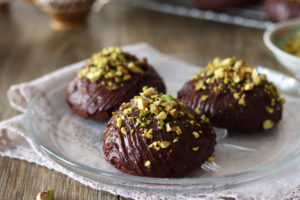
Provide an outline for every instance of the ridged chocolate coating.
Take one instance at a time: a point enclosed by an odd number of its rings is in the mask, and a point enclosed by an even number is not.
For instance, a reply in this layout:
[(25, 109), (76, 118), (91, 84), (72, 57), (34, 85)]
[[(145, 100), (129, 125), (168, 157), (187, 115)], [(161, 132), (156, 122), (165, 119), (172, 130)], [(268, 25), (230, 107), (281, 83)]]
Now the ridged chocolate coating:
[(67, 94), (67, 101), (69, 105), (76, 114), (84, 118), (88, 118), (98, 120), (108, 120), (112, 116), (112, 112), (118, 109), (122, 102), (126, 102), (130, 100), (133, 96), (140, 94), (139, 93), (145, 85), (154, 87), (161, 92), (165, 92), (165, 85), (162, 79), (152, 67), (146, 64), (144, 67), (145, 72), (142, 74), (132, 74), (132, 79), (128, 81), (123, 81), (118, 89), (114, 90), (110, 90), (104, 85), (98, 85), (102, 80), (106, 81), (108, 80), (101, 79), (96, 82), (92, 82), (86, 78), (82, 78), (80, 79), (76, 76), (71, 82), (68, 87)]
[[(117, 119), (113, 116), (108, 123), (104, 136), (103, 150), (105, 154), (106, 160), (116, 168), (127, 174), (151, 177), (182, 177), (193, 170), (200, 167), (213, 153), (216, 142), (214, 132), (210, 124), (202, 121), (198, 115), (188, 108), (190, 112), (196, 116), (195, 121), (200, 124), (200, 128), (203, 132), (197, 140), (192, 133), (194, 131), (198, 131), (199, 127), (195, 124), (191, 126), (188, 116), (181, 116), (177, 118), (175, 124), (173, 119), (170, 116), (163, 122), (168, 123), (172, 126), (180, 126), (182, 130), (182, 134), (178, 136), (178, 141), (174, 143), (172, 142), (177, 136), (176, 134), (166, 131), (166, 129), (159, 130), (157, 124), (157, 120), (153, 119), (153, 115), (147, 115), (145, 120), (151, 120), (151, 123), (144, 128), (153, 129), (153, 138), (149, 139), (143, 136), (143, 132), (140, 130), (140, 126), (136, 126), (136, 120), (133, 118), (129, 119), (128, 117), (132, 117), (139, 116), (140, 111), (131, 103), (134, 108), (132, 113), (127, 116), (123, 122), (123, 126), (127, 131), (126, 135), (121, 132), (120, 128), (117, 127)], [(171, 145), (167, 148), (161, 148), (157, 150), (148, 146), (156, 141), (171, 141)], [(150, 166), (145, 166), (146, 160), (151, 162)], [(193, 151), (193, 147), (200, 147), (197, 151)], [(131, 135), (130, 132), (131, 129), (135, 130)], [(117, 114), (121, 112), (118, 110)]]
[(265, 3), (265, 9), (268, 16), (271, 20), (276, 21), (280, 21), (295, 18), (300, 17), (300, 1), (296, 0), (265, 0), (264, 5)]
[[(264, 130), (263, 123), (266, 120), (271, 120), (275, 124), (280, 121), (282, 114), (282, 104), (276, 98), (275, 105), (271, 107), (275, 109), (273, 113), (268, 113), (265, 106), (269, 106), (272, 100), (272, 96), (266, 93), (264, 89), (265, 84), (269, 84), (267, 81), (257, 86), (254, 86), (253, 90), (247, 91), (245, 99), (246, 103), (246, 106), (240, 105), (233, 95), (228, 86), (221, 82), (223, 86), (222, 90), (214, 91), (213, 86), (218, 86), (220, 82), (212, 83), (212, 88), (198, 91), (195, 90), (195, 84), (198, 80), (189, 80), (178, 93), (178, 98), (192, 109), (198, 108), (209, 117), (213, 126), (224, 128), (237, 131), (257, 131)], [(200, 98), (204, 95), (210, 96), (205, 101), (201, 101)]]

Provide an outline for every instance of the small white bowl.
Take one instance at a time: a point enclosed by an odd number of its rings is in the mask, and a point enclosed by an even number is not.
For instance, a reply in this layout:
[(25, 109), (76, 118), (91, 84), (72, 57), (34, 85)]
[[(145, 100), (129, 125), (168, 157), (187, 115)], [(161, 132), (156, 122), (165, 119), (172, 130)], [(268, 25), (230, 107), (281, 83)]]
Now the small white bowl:
[(287, 40), (293, 36), (297, 31), (300, 31), (300, 19), (296, 19), (298, 20), (287, 21), (287, 22), (280, 23), (274, 26), (267, 30), (264, 34), (264, 42), (266, 46), (270, 49), (278, 61), (289, 70), (292, 72), (300, 79), (300, 57), (295, 56), (284, 51), (279, 47), (284, 43), (282, 42)]

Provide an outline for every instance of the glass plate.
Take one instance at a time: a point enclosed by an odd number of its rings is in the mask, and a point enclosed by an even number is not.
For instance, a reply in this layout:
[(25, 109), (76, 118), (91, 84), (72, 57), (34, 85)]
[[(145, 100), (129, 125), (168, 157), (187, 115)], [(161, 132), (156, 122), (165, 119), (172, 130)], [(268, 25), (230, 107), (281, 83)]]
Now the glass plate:
[[(99, 122), (91, 120), (85, 120), (75, 115), (66, 103), (66, 89), (67, 85), (70, 80), (66, 80), (60, 87), (50, 87), (38, 93), (30, 103), (27, 113), (26, 126), (34, 140), (42, 150), (49, 154), (51, 158), (64, 167), (87, 178), (107, 184), (138, 190), (165, 193), (192, 193), (206, 191), (211, 191), (233, 187), (245, 183), (261, 179), (288, 166), (299, 157), (300, 137), (297, 125), (293, 118), (288, 104), (284, 106), (283, 118), (279, 124), (273, 129), (268, 131), (252, 133), (234, 132), (228, 132), (222, 129), (216, 129), (218, 143), (216, 147), (216, 160), (212, 163), (205, 163), (202, 167), (183, 178), (151, 178), (134, 176), (125, 174), (117, 170), (105, 161), (102, 149), (102, 142), (105, 126), (105, 122)], [(184, 81), (190, 77), (191, 72), (183, 68), (178, 68), (175, 70), (170, 70), (162, 76), (167, 80), (168, 91), (174, 95), (180, 88)], [(178, 80), (177, 74), (181, 74), (180, 80)]]

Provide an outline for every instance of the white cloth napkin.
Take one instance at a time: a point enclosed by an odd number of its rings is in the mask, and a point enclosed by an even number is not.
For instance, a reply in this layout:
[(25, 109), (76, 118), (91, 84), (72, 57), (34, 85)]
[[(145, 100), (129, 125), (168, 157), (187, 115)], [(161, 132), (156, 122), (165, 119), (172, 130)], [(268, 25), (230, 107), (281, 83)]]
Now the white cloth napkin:
[[(161, 194), (137, 191), (129, 190), (93, 181), (76, 174), (62, 167), (52, 160), (42, 151), (37, 147), (31, 138), (25, 127), (25, 114), (21, 114), (8, 120), (4, 121), (0, 123), (0, 155), (23, 160), (49, 168), (64, 174), (83, 184), (91, 187), (95, 189), (107, 191), (113, 194), (135, 199), (218, 199), (223, 199), (227, 198), (240, 199), (300, 199), (300, 160), (285, 170), (277, 174), (259, 181), (246, 184), (230, 189), (207, 193), (185, 194)], [(19, 111), (25, 113), (27, 108), (28, 103), (32, 100), (37, 91), (41, 90), (50, 86), (57, 87), (62, 80), (72, 77), (77, 70), (81, 67), (84, 61), (82, 61), (53, 72), (33, 81), (12, 86), (7, 93), (11, 106)], [(144, 56), (148, 58), (151, 63), (167, 63), (173, 65), (184, 67), (192, 75), (195, 71), (195, 66), (186, 63), (162, 54), (148, 45), (142, 43), (124, 47), (124, 49), (139, 56)], [(300, 102), (299, 98), (289, 96), (285, 96), (288, 104), (293, 106), (293, 116), (299, 116), (294, 118), (300, 125)], [(168, 91), (174, 94), (176, 91)], [(180, 79), (179, 83), (183, 82)]]

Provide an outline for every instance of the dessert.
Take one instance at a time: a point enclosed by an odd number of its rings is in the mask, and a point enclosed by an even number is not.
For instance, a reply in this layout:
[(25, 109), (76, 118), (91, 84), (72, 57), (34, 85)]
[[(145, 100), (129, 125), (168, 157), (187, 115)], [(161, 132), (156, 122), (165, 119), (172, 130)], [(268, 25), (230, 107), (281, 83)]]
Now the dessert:
[(241, 131), (257, 131), (269, 129), (281, 120), (282, 112), (282, 105), (283, 101), (274, 84), (268, 81), (266, 75), (258, 73), (257, 69), (246, 65), (245, 61), (232, 58), (227, 58), (223, 60), (217, 58), (206, 66), (205, 71), (201, 71), (190, 79), (178, 93), (178, 98), (184, 103), (193, 109), (198, 109), (210, 118), (212, 125), (230, 130)]
[(143, 91), (139, 96), (135, 96), (130, 102), (122, 104), (119, 109), (109, 121), (104, 134), (103, 150), (107, 161), (115, 167), (125, 173), (141, 176), (156, 177), (182, 177), (193, 170), (200, 167), (206, 161), (210, 161), (214, 158), (213, 154), (215, 145), (215, 133), (209, 122), (209, 119), (204, 115), (189, 108), (179, 100), (174, 99), (171, 95), (159, 93), (153, 88), (144, 87)]
[(300, 17), (300, 1), (298, 0), (265, 0), (264, 5), (265, 3), (265, 9), (268, 16), (271, 20), (276, 21), (280, 21), (289, 19), (294, 18)]
[(242, 7), (259, 2), (259, 0), (242, 0), (244, 1), (238, 0), (194, 0), (195, 4), (202, 8), (218, 11), (223, 11), (227, 10), (231, 8), (238, 7)]
[(165, 92), (165, 86), (162, 80), (155, 70), (150, 66), (145, 58), (140, 59), (130, 54), (123, 51), (119, 47), (115, 48), (108, 48), (104, 49), (99, 53), (94, 54), (87, 62), (86, 66), (79, 70), (79, 71), (68, 87), (67, 94), (67, 101), (69, 105), (75, 113), (82, 117), (98, 120), (108, 120), (111, 116), (113, 111), (117, 110), (121, 103), (129, 100), (140, 92), (143, 86), (147, 85), (155, 87), (159, 92)]

